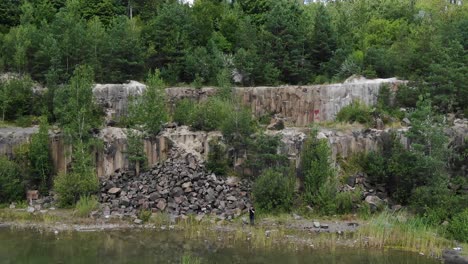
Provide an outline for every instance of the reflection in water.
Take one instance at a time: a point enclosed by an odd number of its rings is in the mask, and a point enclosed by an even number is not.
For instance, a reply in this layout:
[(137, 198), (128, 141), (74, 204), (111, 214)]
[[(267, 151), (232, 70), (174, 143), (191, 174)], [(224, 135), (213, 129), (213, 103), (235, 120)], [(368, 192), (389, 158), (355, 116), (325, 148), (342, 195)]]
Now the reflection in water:
[(414, 254), (396, 251), (383, 251), (371, 250), (363, 251), (347, 249), (330, 252), (319, 250), (285, 251), (277, 250), (254, 250), (250, 248), (248, 242), (221, 246), (215, 241), (191, 240), (185, 239), (183, 233), (172, 231), (135, 231), (67, 232), (56, 235), (49, 233), (41, 233), (29, 230), (11, 230), (3, 227), (0, 231), (0, 263), (32, 263), (36, 264), (49, 263), (142, 263), (180, 263), (183, 255), (188, 254), (200, 258), (203, 263), (267, 263), (271, 264), (282, 263), (316, 263), (333, 264), (337, 263), (350, 264), (391, 264), (430, 264), (439, 262)]

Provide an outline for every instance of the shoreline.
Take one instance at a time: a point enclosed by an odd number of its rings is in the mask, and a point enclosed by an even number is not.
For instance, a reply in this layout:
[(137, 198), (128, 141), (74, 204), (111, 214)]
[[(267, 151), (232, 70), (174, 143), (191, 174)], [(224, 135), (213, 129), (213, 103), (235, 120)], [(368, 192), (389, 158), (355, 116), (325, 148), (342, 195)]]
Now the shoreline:
[[(181, 232), (189, 239), (215, 239), (223, 243), (227, 240), (232, 242), (250, 240), (256, 248), (275, 247), (287, 248), (292, 250), (305, 249), (324, 249), (333, 250), (341, 248), (352, 249), (394, 249), (415, 253), (439, 260), (445, 259), (446, 263), (468, 263), (468, 257), (464, 256), (467, 252), (457, 252), (449, 249), (454, 247), (455, 243), (433, 233), (427, 242), (423, 233), (420, 238), (411, 233), (411, 239), (416, 241), (416, 244), (407, 244), (392, 240), (392, 230), (386, 235), (381, 236), (380, 231), (374, 228), (373, 220), (354, 219), (350, 220), (330, 219), (306, 219), (296, 215), (264, 216), (259, 217), (255, 226), (246, 225), (241, 217), (231, 221), (220, 220), (213, 217), (205, 217), (201, 220), (194, 217), (186, 217), (175, 222), (163, 214), (153, 215), (146, 223), (137, 224), (127, 220), (99, 218), (95, 219), (74, 217), (72, 209), (62, 209), (41, 213), (32, 214), (20, 209), (0, 209), (0, 228), (27, 229), (50, 232), (57, 234), (63, 232), (91, 232), (136, 230), (141, 231), (176, 231)], [(454, 259), (460, 262), (449, 262), (447, 258)]]

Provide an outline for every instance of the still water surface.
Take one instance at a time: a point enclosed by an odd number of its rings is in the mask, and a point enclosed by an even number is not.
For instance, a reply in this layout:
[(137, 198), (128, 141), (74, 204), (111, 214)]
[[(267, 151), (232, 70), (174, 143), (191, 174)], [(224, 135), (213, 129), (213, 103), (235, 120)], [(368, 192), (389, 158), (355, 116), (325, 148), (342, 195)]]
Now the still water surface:
[(200, 239), (192, 240), (185, 239), (183, 233), (174, 231), (138, 231), (134, 230), (124, 231), (74, 232), (65, 232), (57, 234), (27, 230), (13, 230), (9, 228), (0, 228), (0, 263), (20, 264), (25, 263), (43, 264), (108, 263), (116, 264), (125, 263), (181, 263), (182, 256), (187, 255), (195, 256), (203, 263), (257, 263), (278, 264), (289, 263), (338, 264), (433, 264), (438, 262), (416, 254), (397, 251), (368, 250), (364, 251), (345, 249), (338, 249), (334, 252), (318, 250), (308, 250), (252, 249), (248, 242), (240, 243), (233, 245)]

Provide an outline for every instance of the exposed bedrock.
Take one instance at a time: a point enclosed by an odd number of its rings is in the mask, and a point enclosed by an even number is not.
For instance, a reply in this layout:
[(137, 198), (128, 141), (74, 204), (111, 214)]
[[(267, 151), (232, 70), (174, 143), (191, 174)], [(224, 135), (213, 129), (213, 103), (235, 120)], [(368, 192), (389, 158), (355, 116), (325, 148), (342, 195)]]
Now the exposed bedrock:
[[(248, 106), (256, 116), (280, 114), (284, 117), (287, 125), (292, 126), (305, 126), (314, 122), (334, 120), (338, 111), (353, 101), (358, 100), (369, 105), (376, 104), (381, 84), (387, 84), (394, 90), (401, 84), (406, 83), (395, 78), (370, 80), (363, 78), (351, 78), (343, 83), (324, 85), (298, 86), (260, 87), (236, 87), (234, 91), (244, 104)], [(98, 103), (105, 108), (108, 122), (117, 121), (122, 116), (126, 115), (130, 96), (139, 96), (147, 86), (138, 82), (132, 81), (126, 84), (97, 84), (93, 90), (94, 95)], [(176, 87), (165, 89), (172, 109), (178, 100), (186, 98), (197, 101), (201, 101), (216, 93), (216, 88), (208, 87), (198, 89), (186, 87)]]

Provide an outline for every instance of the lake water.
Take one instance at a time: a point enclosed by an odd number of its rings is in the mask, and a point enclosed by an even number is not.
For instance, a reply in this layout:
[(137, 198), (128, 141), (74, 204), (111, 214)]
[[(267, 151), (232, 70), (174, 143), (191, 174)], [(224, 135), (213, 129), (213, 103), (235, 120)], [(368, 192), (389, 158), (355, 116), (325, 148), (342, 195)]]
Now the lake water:
[(64, 232), (57, 235), (49, 232), (41, 232), (29, 230), (13, 230), (9, 228), (0, 228), (0, 263), (32, 263), (37, 264), (72, 263), (110, 263), (114, 264), (125, 263), (182, 263), (182, 257), (189, 255), (203, 263), (264, 263), (273, 264), (294, 263), (333, 264), (337, 263), (350, 264), (430, 264), (439, 262), (416, 254), (396, 251), (338, 249), (334, 252), (317, 250), (255, 249), (247, 241), (233, 245), (200, 239), (185, 239), (183, 233), (175, 231), (140, 231), (136, 230), (122, 231), (74, 232)]

